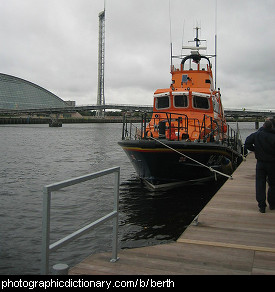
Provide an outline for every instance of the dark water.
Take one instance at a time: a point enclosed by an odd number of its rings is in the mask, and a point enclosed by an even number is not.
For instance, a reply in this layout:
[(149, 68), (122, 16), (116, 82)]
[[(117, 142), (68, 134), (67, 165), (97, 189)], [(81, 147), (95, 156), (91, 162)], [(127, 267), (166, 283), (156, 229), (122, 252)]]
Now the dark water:
[[(121, 136), (121, 124), (64, 124), (62, 128), (51, 128), (46, 125), (8, 125), (0, 126), (0, 150), (1, 156), (0, 179), (0, 274), (36, 274), (40, 273), (42, 219), (42, 190), (45, 185), (120, 165), (121, 171), (119, 233), (119, 248), (130, 248), (163, 243), (176, 240), (218, 189), (221, 185), (210, 183), (207, 189), (197, 186), (187, 187), (166, 191), (150, 192), (136, 177), (135, 172), (127, 157), (117, 143)], [(59, 192), (54, 193), (52, 200), (51, 219), (51, 242), (58, 240), (83, 226), (105, 215), (112, 210), (113, 202), (113, 176), (106, 177), (65, 189)], [(58, 262), (74, 265), (92, 253), (111, 250), (111, 243), (112, 227), (111, 223), (107, 223), (98, 229), (51, 254), (50, 261), (51, 266)], [(243, 139), (254, 130), (254, 123), (240, 123)]]

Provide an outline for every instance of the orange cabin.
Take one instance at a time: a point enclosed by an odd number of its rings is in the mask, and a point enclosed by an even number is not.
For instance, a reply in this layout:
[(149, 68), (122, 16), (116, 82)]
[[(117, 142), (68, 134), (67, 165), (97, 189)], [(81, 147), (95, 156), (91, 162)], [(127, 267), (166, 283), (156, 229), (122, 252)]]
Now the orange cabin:
[[(150, 122), (147, 126), (146, 133), (155, 138), (165, 138), (171, 140), (179, 140), (186, 139), (192, 141), (199, 139), (211, 139), (206, 136), (210, 133), (216, 135), (215, 139), (221, 139), (220, 132), (223, 136), (226, 131), (226, 127), (223, 110), (220, 98), (220, 92), (214, 90), (212, 73), (209, 58), (199, 55), (192, 55), (183, 59), (179, 69), (175, 69), (172, 65), (172, 83), (170, 88), (156, 90), (154, 94), (153, 114)], [(200, 59), (206, 59), (207, 64), (202, 65)], [(195, 65), (190, 61), (196, 59)], [(185, 70), (186, 66), (191, 67)], [(217, 128), (216, 134), (214, 129)]]

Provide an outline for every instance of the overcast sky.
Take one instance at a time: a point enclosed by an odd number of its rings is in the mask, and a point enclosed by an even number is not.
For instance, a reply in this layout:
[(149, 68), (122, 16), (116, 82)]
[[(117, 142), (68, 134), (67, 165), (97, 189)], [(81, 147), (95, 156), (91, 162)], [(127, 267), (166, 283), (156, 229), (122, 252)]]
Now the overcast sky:
[[(77, 105), (96, 104), (97, 96), (98, 19), (98, 13), (104, 9), (104, 0), (0, 0), (0, 72), (22, 78), (42, 86), (65, 100), (75, 100)], [(141, 104), (151, 105), (154, 91), (158, 88), (166, 88), (170, 86), (171, 79), (170, 70), (170, 40), (172, 40), (174, 54), (181, 54), (182, 40), (186, 46), (188, 41), (194, 38), (194, 28), (198, 22), (201, 28), (200, 37), (207, 40), (208, 54), (214, 54), (215, 16), (216, 0), (170, 0), (171, 30), (170, 35), (169, 0), (106, 0), (105, 88), (106, 103)], [(217, 87), (221, 88), (224, 108), (275, 109), (275, 15), (275, 0), (217, 0), (217, 34), (218, 38)]]

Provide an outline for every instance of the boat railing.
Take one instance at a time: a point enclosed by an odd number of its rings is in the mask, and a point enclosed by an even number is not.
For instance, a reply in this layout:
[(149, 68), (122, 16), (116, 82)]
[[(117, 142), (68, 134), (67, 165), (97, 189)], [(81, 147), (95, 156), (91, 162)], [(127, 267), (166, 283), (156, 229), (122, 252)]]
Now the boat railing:
[[(214, 142), (223, 144), (239, 152), (239, 147), (241, 147), (241, 143), (239, 139), (239, 134), (227, 124), (223, 121), (219, 122), (211, 116), (204, 114), (202, 121), (196, 118), (191, 118), (184, 114), (165, 112), (159, 112), (157, 113), (149, 112), (142, 113), (140, 123), (133, 123), (131, 119), (127, 120), (128, 115), (124, 115), (122, 136), (122, 140), (137, 140), (148, 139), (153, 136), (153, 132), (158, 132), (158, 138), (165, 138), (169, 140), (189, 140), (189, 128), (192, 127), (198, 133), (196, 141), (199, 142)], [(181, 133), (181, 136), (178, 134)]]
[[(217, 121), (211, 117), (205, 114), (203, 120), (201, 130), (203, 133), (202, 137), (203, 135), (204, 142), (209, 138), (210, 142), (214, 142), (215, 140), (215, 136), (221, 138), (220, 140), (222, 144), (225, 144), (231, 148), (235, 150), (237, 150), (240, 145), (239, 135), (238, 131), (236, 131), (231, 127), (223, 121), (221, 121), (220, 127)], [(207, 120), (210, 120), (210, 123), (207, 123)], [(209, 126), (206, 125), (208, 124)]]

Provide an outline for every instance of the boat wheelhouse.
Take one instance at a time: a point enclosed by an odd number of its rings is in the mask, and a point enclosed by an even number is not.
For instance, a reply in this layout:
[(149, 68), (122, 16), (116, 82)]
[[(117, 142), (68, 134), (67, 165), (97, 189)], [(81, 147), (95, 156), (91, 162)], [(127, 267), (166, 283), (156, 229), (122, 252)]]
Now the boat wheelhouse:
[(196, 28), (196, 37), (194, 41), (196, 46), (183, 48), (191, 50), (190, 54), (179, 57), (181, 61), (179, 67), (171, 66), (172, 81), (169, 88), (157, 89), (154, 93), (153, 112), (145, 112), (141, 118), (141, 122), (139, 126), (127, 122), (126, 115), (123, 127), (122, 141), (119, 142), (133, 164), (139, 177), (143, 179), (153, 188), (174, 186), (180, 184), (207, 181), (218, 176), (229, 176), (242, 161), (242, 143), (237, 132), (230, 128), (226, 122), (222, 105), (220, 89), (215, 89), (215, 81), (213, 80), (212, 65), (210, 60), (211, 56), (200, 54), (207, 47), (200, 47), (200, 41), (198, 37), (198, 28)]

